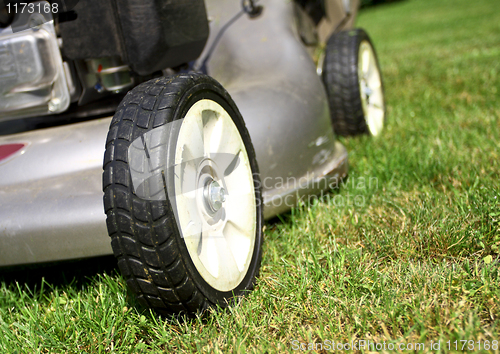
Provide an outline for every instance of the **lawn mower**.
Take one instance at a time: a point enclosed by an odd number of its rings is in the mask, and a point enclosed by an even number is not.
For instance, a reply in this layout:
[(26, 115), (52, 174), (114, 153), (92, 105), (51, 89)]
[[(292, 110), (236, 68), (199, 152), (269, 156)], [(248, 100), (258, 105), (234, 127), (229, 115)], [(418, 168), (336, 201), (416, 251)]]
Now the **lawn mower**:
[(195, 314), (212, 307), (225, 307), (253, 288), (261, 264), (263, 221), (289, 210), (305, 197), (330, 189), (347, 175), (347, 152), (335, 135), (380, 134), (385, 120), (383, 89), (378, 61), (371, 40), (363, 30), (353, 28), (359, 2), (346, 0), (186, 0), (180, 1), (158, 0), (1, 1), (0, 10), (0, 266), (4, 267), (115, 254), (122, 275), (140, 303), (162, 314), (182, 313)]

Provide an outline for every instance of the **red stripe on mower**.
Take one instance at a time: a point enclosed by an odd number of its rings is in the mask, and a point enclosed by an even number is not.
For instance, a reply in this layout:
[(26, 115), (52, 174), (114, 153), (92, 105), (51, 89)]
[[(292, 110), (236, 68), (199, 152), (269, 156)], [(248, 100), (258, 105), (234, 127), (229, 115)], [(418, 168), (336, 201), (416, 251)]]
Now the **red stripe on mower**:
[(14, 154), (20, 150), (26, 145), (24, 144), (8, 144), (4, 145), (0, 145), (0, 162), (5, 159)]

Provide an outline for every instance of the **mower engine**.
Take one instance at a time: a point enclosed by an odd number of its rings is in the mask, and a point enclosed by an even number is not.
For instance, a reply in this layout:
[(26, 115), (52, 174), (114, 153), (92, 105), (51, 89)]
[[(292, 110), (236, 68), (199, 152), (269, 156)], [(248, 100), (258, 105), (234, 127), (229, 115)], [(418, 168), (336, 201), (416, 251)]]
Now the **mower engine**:
[[(100, 107), (101, 113), (112, 113), (125, 93), (134, 86), (149, 79), (163, 75), (164, 70), (180, 66), (194, 60), (201, 54), (208, 37), (208, 23), (204, 0), (173, 1), (165, 0), (104, 0), (100, 1), (80, 0), (51, 0), (30, 2), (10, 1), (0, 1), (0, 121), (20, 118), (59, 114), (66, 111), (66, 116), (77, 116), (91, 107)], [(94, 103), (114, 98), (115, 103), (108, 106)], [(109, 107), (110, 112), (102, 112), (102, 107)]]
[(65, 111), (69, 106), (70, 102), (70, 93), (67, 85), (71, 80), (68, 70), (68, 64), (63, 62), (59, 47), (53, 19), (51, 12), (44, 12), (42, 6), (42, 11), (36, 14), (20, 13), (15, 19), (15, 25), (0, 29), (0, 120), (58, 113)]

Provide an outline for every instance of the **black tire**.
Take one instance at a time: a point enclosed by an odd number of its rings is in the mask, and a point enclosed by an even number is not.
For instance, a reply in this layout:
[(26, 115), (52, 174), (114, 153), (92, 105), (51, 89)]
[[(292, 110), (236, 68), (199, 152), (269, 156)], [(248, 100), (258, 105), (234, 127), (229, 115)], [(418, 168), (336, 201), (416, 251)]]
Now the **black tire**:
[[(224, 307), (252, 288), (260, 268), (262, 236), (262, 208), (260, 184), (257, 164), (250, 137), (240, 113), (229, 95), (218, 82), (208, 76), (199, 74), (182, 74), (177, 76), (154, 79), (132, 89), (121, 102), (112, 120), (106, 143), (103, 178), (104, 206), (107, 217), (107, 226), (114, 254), (117, 258), (119, 268), (129, 287), (142, 306), (151, 308), (164, 315), (180, 313), (194, 314), (216, 305)], [(131, 143), (153, 129), (184, 117), (189, 108), (201, 99), (209, 99), (217, 102), (229, 113), (241, 136), (248, 155), (253, 176), (256, 202), (256, 228), (255, 243), (249, 268), (241, 283), (230, 291), (219, 291), (210, 286), (198, 272), (191, 259), (176, 222), (174, 213), (175, 207), (169, 200), (143, 200), (134, 191), (128, 157), (128, 149)], [(165, 145), (159, 147), (164, 155), (171, 153)]]
[(367, 115), (363, 107), (362, 96), (369, 97), (360, 90), (360, 79), (358, 74), (359, 54), (361, 43), (366, 41), (373, 51), (374, 58), (379, 77), (382, 100), (381, 106), (382, 124), (385, 122), (385, 105), (382, 80), (380, 68), (375, 50), (369, 37), (363, 29), (355, 29), (332, 34), (327, 43), (323, 65), (322, 78), (326, 88), (333, 126), (336, 133), (342, 136), (353, 136), (363, 134), (375, 135), (369, 127), (367, 120)]

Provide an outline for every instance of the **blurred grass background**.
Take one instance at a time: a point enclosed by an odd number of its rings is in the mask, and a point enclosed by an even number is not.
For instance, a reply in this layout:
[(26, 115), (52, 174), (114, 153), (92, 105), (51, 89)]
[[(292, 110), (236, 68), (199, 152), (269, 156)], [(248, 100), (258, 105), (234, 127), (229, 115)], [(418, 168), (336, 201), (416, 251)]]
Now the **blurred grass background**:
[(356, 339), (398, 343), (442, 341), (441, 352), (448, 352), (443, 342), (450, 340), (500, 340), (499, 326), (500, 280), (499, 272), (500, 220), (499, 196), (500, 107), (498, 103), (500, 83), (500, 15), (498, 0), (408, 0), (367, 7), (359, 14), (358, 26), (367, 30), (376, 46), (384, 75), (388, 112), (387, 128), (380, 138), (340, 139), (349, 149), (350, 175), (346, 185), (322, 198), (301, 206), (265, 225), (265, 245), (261, 275), (256, 290), (235, 307), (194, 320), (165, 320), (137, 309), (111, 259), (101, 259), (12, 273), (2, 273), (0, 290), (0, 353), (44, 353), (257, 352), (292, 352), (292, 341), (321, 342), (327, 339), (344, 342)]

